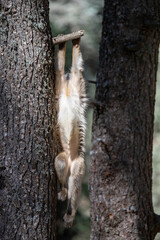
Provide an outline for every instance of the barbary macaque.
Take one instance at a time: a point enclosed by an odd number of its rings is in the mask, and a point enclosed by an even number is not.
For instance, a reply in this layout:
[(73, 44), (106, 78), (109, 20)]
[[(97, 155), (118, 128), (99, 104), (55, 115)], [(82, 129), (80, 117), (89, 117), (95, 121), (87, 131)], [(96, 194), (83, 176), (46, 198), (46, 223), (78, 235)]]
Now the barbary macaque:
[(58, 126), (60, 137), (61, 143), (63, 150), (55, 159), (55, 167), (58, 179), (60, 183), (61, 190), (58, 194), (58, 199), (62, 201), (68, 200), (68, 205), (66, 213), (64, 216), (65, 227), (71, 227), (74, 219), (77, 208), (79, 196), (81, 191), (81, 186), (82, 180), (85, 170), (84, 156), (85, 150), (85, 142), (86, 122), (85, 115), (87, 104), (86, 88), (86, 84), (82, 74), (83, 69), (82, 64), (82, 56), (80, 50), (80, 39), (72, 40), (72, 64), (71, 71), (68, 78), (66, 77), (65, 72), (65, 43), (59, 44), (59, 49), (57, 55), (56, 83), (56, 94), (58, 98), (57, 109), (58, 107)]

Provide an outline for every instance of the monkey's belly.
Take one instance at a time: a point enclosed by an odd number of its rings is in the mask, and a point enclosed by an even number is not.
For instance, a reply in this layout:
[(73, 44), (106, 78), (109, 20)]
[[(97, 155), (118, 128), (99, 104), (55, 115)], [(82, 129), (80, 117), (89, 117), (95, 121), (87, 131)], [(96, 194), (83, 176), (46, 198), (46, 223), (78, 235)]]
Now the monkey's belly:
[(61, 129), (63, 129), (64, 136), (68, 142), (68, 144), (70, 140), (73, 127), (75, 121), (77, 122), (79, 119), (79, 113), (78, 109), (80, 108), (80, 101), (79, 97), (75, 94), (68, 97), (64, 94), (61, 94), (60, 98), (59, 99), (59, 108), (58, 119), (58, 123)]

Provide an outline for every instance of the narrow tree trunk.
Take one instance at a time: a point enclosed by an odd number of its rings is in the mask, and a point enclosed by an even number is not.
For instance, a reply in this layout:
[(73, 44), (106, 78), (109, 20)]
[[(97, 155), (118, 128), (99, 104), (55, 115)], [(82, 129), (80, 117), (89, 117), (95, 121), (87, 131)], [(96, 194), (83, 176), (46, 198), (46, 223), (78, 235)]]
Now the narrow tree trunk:
[(53, 83), (54, 78), (53, 71), (53, 48), (48, 16), (49, 9), (47, 0), (20, 1), (18, 0), (2, 0), (2, 14), (3, 30), (1, 38), (2, 40), (2, 73), (0, 81), (0, 162), (0, 239), (10, 240), (13, 239), (24, 239), (28, 240), (55, 239), (55, 215), (56, 199), (55, 186), (56, 182), (53, 164), (55, 140), (53, 136), (54, 130), (54, 106)]
[(152, 203), (152, 152), (153, 130), (154, 108), (157, 65), (158, 59), (158, 49), (160, 37), (159, 31), (160, 17), (160, 8), (158, 1), (134, 1), (128, 0), (127, 2), (121, 1), (106, 0), (104, 8), (102, 38), (100, 49), (100, 60), (97, 80), (98, 82), (96, 94), (96, 99), (100, 104), (95, 110), (94, 116), (92, 157), (90, 175), (91, 224), (91, 240), (114, 240), (118, 239), (141, 240), (152, 240), (157, 232), (160, 231), (159, 216), (154, 215)]

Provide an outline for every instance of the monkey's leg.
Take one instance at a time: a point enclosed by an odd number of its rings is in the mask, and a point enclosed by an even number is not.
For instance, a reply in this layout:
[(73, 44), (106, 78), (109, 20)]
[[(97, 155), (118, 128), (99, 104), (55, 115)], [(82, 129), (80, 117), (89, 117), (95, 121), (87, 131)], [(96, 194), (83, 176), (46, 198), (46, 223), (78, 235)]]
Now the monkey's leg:
[(68, 162), (67, 156), (65, 152), (61, 152), (55, 159), (55, 167), (57, 175), (59, 181), (61, 186), (61, 190), (58, 194), (58, 199), (62, 201), (65, 201), (67, 197), (67, 187), (69, 167)]
[(78, 204), (78, 201), (81, 190), (81, 184), (83, 176), (85, 171), (85, 167), (84, 160), (82, 157), (79, 157), (72, 161), (72, 162), (68, 184), (68, 208), (66, 214), (64, 215), (65, 227), (69, 228), (70, 226), (71, 228), (74, 219)]

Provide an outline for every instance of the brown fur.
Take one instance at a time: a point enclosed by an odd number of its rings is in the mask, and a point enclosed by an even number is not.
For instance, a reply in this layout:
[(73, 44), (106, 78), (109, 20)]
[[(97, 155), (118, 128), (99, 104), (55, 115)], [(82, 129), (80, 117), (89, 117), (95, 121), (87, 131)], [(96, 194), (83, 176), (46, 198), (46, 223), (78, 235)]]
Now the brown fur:
[(71, 227), (74, 219), (77, 208), (79, 195), (81, 190), (81, 184), (85, 169), (84, 156), (85, 134), (85, 117), (86, 101), (85, 82), (82, 75), (82, 59), (80, 49), (79, 40), (73, 40), (72, 65), (70, 77), (69, 81), (65, 77), (64, 69), (65, 65), (65, 43), (60, 44), (57, 58), (56, 83), (56, 93), (58, 100), (58, 116), (59, 130), (61, 142), (63, 148), (63, 152), (58, 155), (55, 160), (55, 168), (57, 173), (58, 179), (61, 184), (61, 190), (58, 194), (58, 199), (63, 201), (68, 199), (68, 209), (64, 217), (65, 227)]

